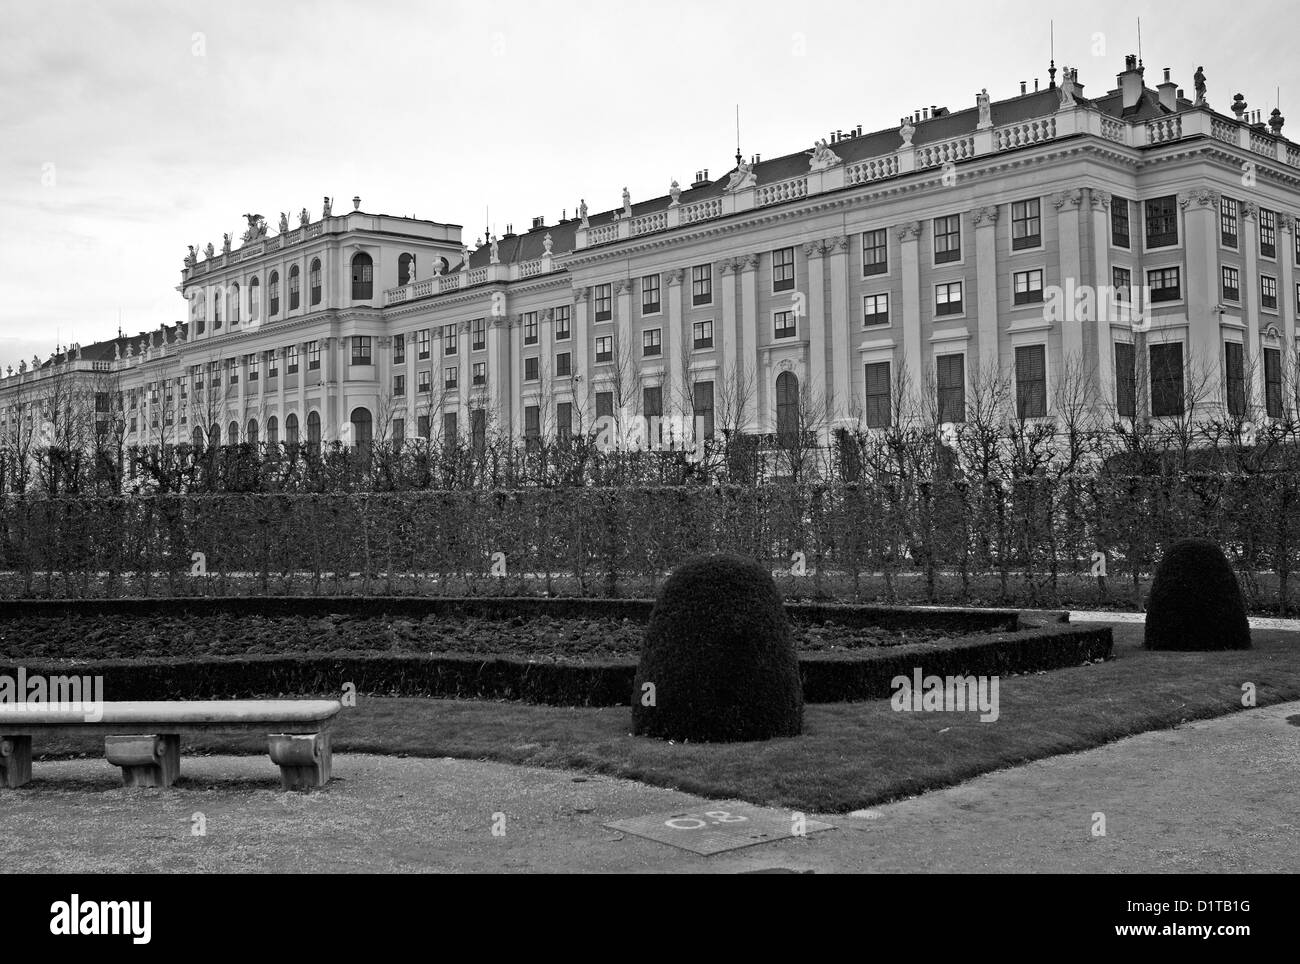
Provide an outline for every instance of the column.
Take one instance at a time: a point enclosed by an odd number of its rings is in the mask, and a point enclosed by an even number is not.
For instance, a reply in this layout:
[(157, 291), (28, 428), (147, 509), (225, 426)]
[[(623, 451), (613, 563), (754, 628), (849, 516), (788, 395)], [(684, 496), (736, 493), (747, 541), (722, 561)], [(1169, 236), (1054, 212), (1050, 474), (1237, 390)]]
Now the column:
[[(1183, 220), (1186, 277), (1182, 279), (1188, 322), (1187, 359), (1192, 377), (1197, 377), (1199, 365), (1218, 374), (1223, 371), (1223, 359), (1221, 316), (1217, 307), (1221, 302), (1220, 271), (1218, 248), (1220, 231), (1219, 218), (1219, 194), (1207, 189), (1179, 195), (1180, 203), (1185, 212)], [(1248, 340), (1245, 349), (1246, 365), (1259, 350)], [(1227, 389), (1220, 376), (1214, 389), (1216, 397)], [(1243, 290), (1247, 279), (1242, 277)]]
[(508, 432), (509, 411), (507, 404), (510, 383), (508, 341), (508, 330), (505, 317), (496, 313), (495, 304), (488, 322), (488, 403), (489, 411), (485, 417), (496, 422), (498, 431)]
[(920, 401), (927, 390), (924, 374), (924, 364), (920, 320), (920, 282), (919, 239), (922, 224), (918, 221), (912, 221), (899, 226), (897, 230), (900, 243), (900, 269), (902, 293), (902, 356), (907, 388), (916, 401)]
[[(1063, 285), (1071, 278), (1077, 286), (1083, 283), (1080, 237), (1080, 208), (1082, 200), (1082, 189), (1075, 189), (1058, 193), (1052, 200), (1058, 210), (1057, 219), (1059, 250), (1059, 263)], [(1068, 365), (1081, 365), (1083, 356), (1082, 320), (1069, 313), (1062, 327), (1062, 376), (1069, 370)], [(983, 306), (983, 279), (981, 276), (980, 287), (981, 309)], [(994, 261), (994, 279), (996, 283), (996, 261)]]
[(743, 352), (738, 355), (737, 377), (751, 383), (753, 388), (745, 402), (745, 412), (741, 423), (746, 432), (758, 431), (759, 421), (760, 399), (764, 398), (772, 381), (768, 377), (760, 384), (755, 384), (758, 364), (758, 312), (757, 277), (758, 255), (750, 254), (738, 259), (741, 272), (741, 319), (743, 331)]
[(554, 319), (552, 308), (538, 311), (539, 319), (538, 349), (540, 353), (539, 372), (543, 380), (540, 388), (538, 405), (542, 406), (541, 417), (541, 425), (543, 436), (554, 421), (546, 410), (546, 406), (554, 404), (556, 392), (559, 385), (555, 362), (553, 330)]
[(459, 388), (457, 401), (458, 405), (457, 426), (458, 433), (463, 433), (469, 430), (469, 401), (473, 378), (473, 367), (475, 360), (472, 348), (472, 325), (470, 321), (462, 321), (459, 325), (461, 352), (466, 358), (465, 364), (461, 366), (461, 371), (458, 383)]
[[(587, 287), (574, 287), (572, 291), (572, 340), (574, 347), (573, 369), (575, 374), (575, 404), (576, 410), (581, 416), (581, 422), (586, 428), (594, 424), (594, 398), (590, 372), (588, 366), (591, 337), (588, 318), (589, 299)], [(579, 384), (576, 380), (579, 377), (583, 380)]]
[[(1241, 245), (1242, 261), (1241, 294), (1244, 326), (1244, 361), (1250, 381), (1246, 402), (1247, 413), (1263, 405), (1263, 383), (1260, 329), (1260, 270), (1258, 258), (1259, 233), (1258, 207), (1254, 202), (1243, 201), (1240, 207)], [(1216, 332), (1216, 339), (1222, 338), (1221, 332)], [(1279, 292), (1279, 304), (1283, 304)]]
[[(737, 382), (742, 378), (738, 361), (737, 300), (734, 273), (735, 261), (724, 261), (721, 268), (723, 276), (722, 293), (722, 316), (715, 320), (715, 337), (722, 361), (722, 369), (716, 390), (726, 395), (734, 394)], [(680, 306), (682, 295), (680, 288), (684, 273), (681, 269), (669, 273), (670, 295), (670, 301), (676, 301)], [(746, 357), (752, 352), (753, 346), (747, 343), (743, 349)]]
[[(1109, 295), (1104, 301), (1098, 297), (1094, 329), (1097, 356), (1095, 360), (1097, 403), (1104, 407), (1112, 403), (1115, 398), (1114, 373), (1114, 356), (1112, 343), (1111, 324), (1115, 311), (1115, 299)], [(1110, 195), (1097, 188), (1089, 188), (1091, 227), (1093, 275), (1092, 283), (1098, 292), (1109, 292), (1113, 281), (1110, 269), (1109, 246), (1110, 230), (1109, 213)]]
[(809, 395), (815, 406), (820, 400), (825, 402), (828, 414), (830, 410), (830, 401), (826, 391), (826, 362), (825, 335), (828, 322), (824, 296), (826, 267), (824, 255), (830, 248), (830, 242), (810, 242), (802, 246), (808, 267), (808, 290), (805, 317), (797, 320), (799, 326), (807, 325), (809, 342), (807, 371), (806, 376)]
[(848, 424), (852, 407), (851, 387), (852, 383), (851, 366), (853, 361), (850, 346), (850, 322), (848, 298), (848, 254), (850, 239), (846, 236), (836, 236), (829, 239), (826, 259), (829, 263), (831, 290), (830, 295), (831, 397), (828, 401), (826, 415), (829, 429), (837, 417)]
[(279, 375), (277, 379), (277, 418), (279, 441), (286, 441), (287, 435), (286, 384), (288, 377), (288, 352), (283, 345), (272, 350), (274, 354), (279, 360)]
[(1296, 220), (1293, 215), (1280, 214), (1278, 218), (1279, 292), (1279, 330), (1281, 337), (1282, 361), (1284, 376), (1289, 366), (1287, 360), (1294, 357), (1298, 305), (1295, 287), (1295, 275), (1294, 266), (1296, 250), (1295, 244)]
[[(616, 324), (617, 332), (615, 352), (617, 364), (624, 365), (630, 362), (633, 367), (639, 367), (639, 345), (634, 343), (631, 322), (631, 290), (632, 284), (629, 279), (620, 279), (613, 284), (616, 297)], [(627, 372), (624, 377), (629, 377), (631, 373)]]
[(517, 315), (506, 320), (509, 346), (509, 426), (510, 436), (513, 440), (522, 435), (523, 424), (522, 419), (522, 369), (523, 365), (522, 342), (522, 315)]
[[(671, 419), (678, 417), (684, 410), (689, 411), (692, 405), (679, 393), (690, 391), (690, 381), (687, 377), (690, 363), (690, 335), (682, 331), (683, 322), (680, 295), (680, 271), (677, 271), (677, 284), (669, 280), (666, 292), (661, 292), (661, 298), (666, 295), (666, 303), (663, 307), (664, 319), (664, 349), (666, 356), (664, 387), (664, 418)], [(683, 338), (688, 347), (683, 350)]]
[[(976, 273), (978, 290), (977, 311), (977, 327), (979, 372), (995, 370), (999, 362), (999, 347), (997, 286), (998, 274), (996, 228), (999, 212), (997, 205), (974, 209), (972, 214), (975, 230)], [(1072, 267), (1074, 277), (1078, 278), (1077, 247), (1075, 261)], [(1063, 278), (1071, 273), (1063, 260), (1061, 270)]]
[[(392, 336), (379, 336), (374, 339), (378, 356), (375, 360), (376, 382), (376, 403), (373, 413), (373, 431), (375, 440), (391, 441), (392, 419), (400, 416), (395, 410), (398, 400), (392, 395)], [(382, 417), (387, 424), (379, 424)]]

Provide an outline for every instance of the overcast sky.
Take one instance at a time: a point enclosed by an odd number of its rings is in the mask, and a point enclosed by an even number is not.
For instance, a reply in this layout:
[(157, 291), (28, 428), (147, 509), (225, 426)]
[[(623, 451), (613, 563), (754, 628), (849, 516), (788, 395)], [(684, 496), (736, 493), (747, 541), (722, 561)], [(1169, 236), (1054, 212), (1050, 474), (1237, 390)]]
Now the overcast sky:
[(1267, 112), (1280, 84), (1283, 110), (1300, 127), (1300, 70), (1290, 52), (1284, 5), (1183, 2), (928, 2), (576, 2), (282, 2), (274, 0), (68, 2), (0, 0), (5, 39), (0, 61), (0, 366), (53, 351), (56, 339), (88, 343), (123, 330), (133, 333), (184, 317), (184, 302), (175, 290), (187, 244), (221, 246), (222, 232), (242, 233), (244, 212), (261, 212), (272, 222), (307, 205), (316, 220), (324, 194), (342, 211), (358, 193), (364, 209), (462, 224), (469, 244), (482, 234), (487, 206), (496, 232), (544, 214), (551, 223), (585, 196), (593, 212), (619, 205), (625, 183), (635, 200), (664, 194), (674, 176), (685, 185), (701, 167), (718, 178), (735, 163), (735, 105), (740, 104), (742, 151), (772, 157), (806, 148), (833, 128), (881, 129), (920, 106), (970, 107), (983, 86), (997, 99), (1015, 94), (1020, 80), (1047, 82), (1049, 22), (1054, 17), (1056, 64), (1077, 65), (1087, 96), (1111, 90), (1126, 53), (1136, 50), (1136, 16), (1142, 17), (1142, 51), (1150, 87), (1164, 65), (1190, 94), (1195, 67), (1204, 64), (1211, 106), (1226, 111), (1236, 90)]

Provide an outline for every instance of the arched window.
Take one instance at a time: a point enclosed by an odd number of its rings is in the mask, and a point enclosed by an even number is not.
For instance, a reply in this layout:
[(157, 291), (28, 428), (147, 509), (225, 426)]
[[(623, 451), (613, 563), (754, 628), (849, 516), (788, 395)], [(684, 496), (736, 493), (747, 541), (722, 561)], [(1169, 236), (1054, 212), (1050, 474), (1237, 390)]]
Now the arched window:
[(268, 293), (269, 301), (269, 314), (272, 318), (279, 313), (280, 293), (279, 277), (278, 272), (272, 272), (269, 277), (269, 289)]
[(786, 435), (797, 431), (799, 420), (799, 386), (797, 377), (791, 372), (781, 372), (776, 381), (776, 430), (778, 435)]
[(298, 266), (295, 265), (290, 268), (289, 275), (289, 306), (290, 310), (295, 310), (299, 308), (300, 304), (300, 274)]
[(279, 439), (278, 424), (278, 419), (274, 416), (267, 418), (266, 429), (266, 442), (273, 446), (278, 444)]
[(296, 414), (292, 413), (286, 417), (286, 442), (291, 445), (297, 444), (299, 440), (299, 421)]
[(209, 430), (209, 437), (211, 446), (218, 447), (222, 445), (221, 433), (221, 429), (219, 425), (214, 423)]
[(232, 326), (240, 323), (240, 299), (241, 293), (239, 285), (236, 283), (231, 285), (229, 303), (230, 322)]
[(307, 425), (307, 438), (308, 444), (315, 446), (319, 446), (321, 442), (321, 427), (320, 416), (318, 412), (314, 411), (308, 414)]
[(352, 300), (362, 300), (367, 301), (373, 299), (373, 261), (370, 255), (363, 252), (355, 255), (351, 262), (352, 268)]
[(247, 432), (246, 441), (253, 445), (257, 445), (259, 440), (259, 427), (256, 419), (250, 419), (247, 424)]
[(238, 444), (239, 438), (239, 427), (237, 421), (231, 421), (228, 426), (227, 432), (228, 444), (233, 445)]
[(213, 302), (213, 324), (214, 330), (222, 328), (222, 312), (223, 292), (219, 287), (214, 291)]
[(309, 272), (310, 301), (311, 305), (318, 305), (321, 300), (321, 263), (319, 259), (313, 259), (310, 265)]
[(258, 321), (260, 312), (259, 304), (260, 292), (260, 280), (255, 276), (250, 280), (249, 303), (249, 317), (250, 321)]
[(412, 270), (415, 260), (414, 254), (404, 253), (399, 257), (398, 268), (398, 282), (399, 286), (405, 286), (411, 282), (413, 272)]
[(191, 443), (194, 448), (198, 449), (202, 449), (204, 446), (203, 432), (197, 425), (193, 430), (191, 436)]
[(369, 452), (372, 439), (372, 417), (370, 411), (362, 406), (353, 410), (350, 417), (350, 422), (352, 429), (352, 441), (359, 452)]

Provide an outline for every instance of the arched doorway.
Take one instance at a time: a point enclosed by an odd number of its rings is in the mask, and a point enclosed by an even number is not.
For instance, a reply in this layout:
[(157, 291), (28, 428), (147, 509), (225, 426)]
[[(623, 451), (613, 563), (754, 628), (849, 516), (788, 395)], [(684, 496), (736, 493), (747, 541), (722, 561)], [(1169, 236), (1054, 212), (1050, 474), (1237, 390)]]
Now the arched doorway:
[(798, 431), (799, 421), (799, 382), (794, 373), (786, 371), (779, 374), (776, 380), (776, 431), (779, 436), (784, 436)]
[(307, 423), (307, 440), (309, 445), (318, 446), (321, 444), (321, 425), (319, 413), (315, 411), (308, 414)]
[(267, 443), (273, 446), (277, 444), (279, 440), (278, 435), (278, 420), (276, 416), (270, 416), (267, 421), (266, 426), (266, 439)]
[(290, 413), (286, 418), (286, 442), (291, 445), (296, 445), (299, 441), (299, 421), (296, 413)]
[(352, 441), (358, 452), (369, 453), (373, 435), (373, 423), (370, 411), (363, 407), (358, 407), (352, 411), (349, 419), (352, 430)]

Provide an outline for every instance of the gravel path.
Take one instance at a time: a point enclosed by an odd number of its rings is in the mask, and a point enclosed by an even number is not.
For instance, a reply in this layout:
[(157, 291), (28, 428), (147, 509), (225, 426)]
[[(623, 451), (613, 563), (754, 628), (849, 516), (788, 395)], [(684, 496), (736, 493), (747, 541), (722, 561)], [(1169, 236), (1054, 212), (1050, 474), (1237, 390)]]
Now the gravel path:
[[(0, 792), (0, 871), (615, 871), (732, 872), (775, 868), (828, 871), (1295, 872), (1300, 862), (1300, 701), (1141, 735), (1082, 753), (1044, 760), (854, 815), (819, 816), (839, 829), (706, 858), (606, 829), (605, 822), (667, 810), (698, 810), (706, 802), (687, 794), (604, 777), (470, 761), (343, 755), (335, 757), (335, 780), (325, 792), (302, 795), (280, 793), (276, 771), (265, 757), (184, 758), (182, 787), (128, 792), (118, 786), (117, 771), (100, 759), (36, 763), (36, 781), (18, 792)], [(1106, 836), (1092, 835), (1095, 813), (1105, 813)], [(206, 836), (191, 835), (197, 814), (206, 821)], [(504, 836), (493, 836), (493, 822), (504, 813)]]

